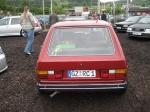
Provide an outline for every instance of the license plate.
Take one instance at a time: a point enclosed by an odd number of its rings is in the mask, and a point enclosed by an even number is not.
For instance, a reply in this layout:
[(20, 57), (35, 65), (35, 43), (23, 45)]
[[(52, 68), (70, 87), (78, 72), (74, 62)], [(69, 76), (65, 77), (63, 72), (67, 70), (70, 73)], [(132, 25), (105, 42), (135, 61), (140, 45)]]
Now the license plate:
[(141, 35), (141, 33), (139, 32), (133, 32), (133, 35)]
[(96, 71), (94, 70), (68, 70), (68, 77), (75, 77), (73, 78), (80, 77), (96, 77)]
[(117, 29), (121, 29), (121, 27), (117, 27)]

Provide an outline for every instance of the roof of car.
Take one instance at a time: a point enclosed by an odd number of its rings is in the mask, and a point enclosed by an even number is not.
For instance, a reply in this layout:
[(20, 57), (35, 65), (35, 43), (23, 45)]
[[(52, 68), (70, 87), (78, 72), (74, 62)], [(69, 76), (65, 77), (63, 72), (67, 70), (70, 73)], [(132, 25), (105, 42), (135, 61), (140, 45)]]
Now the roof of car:
[(5, 18), (10, 18), (21, 17), (19, 16), (8, 16), (10, 17), (5, 16)]
[(147, 17), (145, 18), (150, 18), (150, 15), (146, 15), (148, 16), (144, 16), (144, 18)]
[(97, 20), (99, 21), (95, 20), (89, 20), (85, 21), (68, 21), (62, 22), (58, 22), (52, 26), (55, 27), (60, 27), (63, 26), (61, 27), (66, 26), (111, 26), (110, 23), (107, 22), (102, 20)]

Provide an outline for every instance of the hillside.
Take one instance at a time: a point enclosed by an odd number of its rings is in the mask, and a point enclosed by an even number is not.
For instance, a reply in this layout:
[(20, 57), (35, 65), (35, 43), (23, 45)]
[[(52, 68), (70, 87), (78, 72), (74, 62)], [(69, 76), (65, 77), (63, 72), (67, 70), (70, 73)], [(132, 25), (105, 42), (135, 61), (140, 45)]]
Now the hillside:
[[(78, 6), (83, 6), (83, 2), (85, 1), (86, 6), (92, 6), (90, 5), (94, 6), (97, 5), (97, 0), (52, 0), (53, 4), (58, 6), (59, 5), (64, 4), (68, 4), (70, 8), (71, 7)], [(42, 0), (27, 0), (31, 6), (35, 6), (38, 7), (42, 6)], [(130, 3), (136, 5), (141, 5), (143, 1), (144, 2), (146, 3), (146, 5), (150, 5), (150, 0), (132, 0), (132, 3), (130, 2), (131, 0), (129, 0), (129, 4)], [(7, 5), (13, 5), (17, 6), (24, 0), (5, 0), (7, 1)], [(50, 5), (51, 0), (44, 0), (45, 4), (45, 6), (49, 7)], [(120, 3), (125, 4), (126, 4), (126, 0), (124, 1), (120, 0)], [(113, 2), (109, 3), (110, 4)]]

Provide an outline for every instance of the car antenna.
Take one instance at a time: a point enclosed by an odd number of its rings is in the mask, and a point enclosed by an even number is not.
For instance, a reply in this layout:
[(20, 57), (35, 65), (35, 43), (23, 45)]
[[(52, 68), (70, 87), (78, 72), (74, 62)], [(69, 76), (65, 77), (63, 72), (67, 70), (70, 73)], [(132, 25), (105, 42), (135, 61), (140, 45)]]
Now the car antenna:
[(99, 19), (97, 19), (96, 22), (97, 23)]

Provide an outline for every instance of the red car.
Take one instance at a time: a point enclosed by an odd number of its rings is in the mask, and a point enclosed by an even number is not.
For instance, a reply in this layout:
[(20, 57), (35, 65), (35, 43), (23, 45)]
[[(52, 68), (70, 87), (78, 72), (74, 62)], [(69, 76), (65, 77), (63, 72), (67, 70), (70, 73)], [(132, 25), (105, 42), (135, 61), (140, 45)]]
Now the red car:
[(38, 80), (37, 85), (40, 92), (47, 90), (52, 91), (84, 91), (115, 90), (119, 90), (123, 92), (127, 89), (127, 64), (122, 48), (114, 31), (111, 25), (107, 22), (99, 20), (100, 21), (92, 21), (75, 21), (59, 22), (53, 25), (50, 29), (46, 37), (41, 50), (37, 63), (36, 68), (36, 72)]

